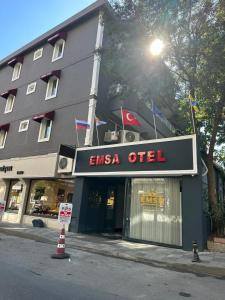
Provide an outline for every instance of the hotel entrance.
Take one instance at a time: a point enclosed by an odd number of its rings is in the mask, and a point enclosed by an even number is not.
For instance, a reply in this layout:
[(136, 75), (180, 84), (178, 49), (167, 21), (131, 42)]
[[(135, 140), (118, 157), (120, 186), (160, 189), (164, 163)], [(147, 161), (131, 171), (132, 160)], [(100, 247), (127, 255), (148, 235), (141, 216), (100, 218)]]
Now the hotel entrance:
[(88, 187), (86, 192), (87, 202), (86, 228), (85, 232), (108, 233), (122, 233), (123, 229), (123, 216), (124, 210), (125, 188), (125, 179), (117, 178), (88, 178), (86, 183)]
[(192, 241), (197, 239), (200, 249), (204, 248), (204, 222), (202, 195), (202, 178), (200, 157), (197, 150), (196, 135), (187, 136), (122, 144), (80, 148), (76, 149), (76, 159), (73, 174), (76, 178), (76, 187), (73, 199), (74, 209), (71, 225), (71, 231), (77, 232), (120, 233), (124, 239), (181, 247), (185, 250), (192, 250)]

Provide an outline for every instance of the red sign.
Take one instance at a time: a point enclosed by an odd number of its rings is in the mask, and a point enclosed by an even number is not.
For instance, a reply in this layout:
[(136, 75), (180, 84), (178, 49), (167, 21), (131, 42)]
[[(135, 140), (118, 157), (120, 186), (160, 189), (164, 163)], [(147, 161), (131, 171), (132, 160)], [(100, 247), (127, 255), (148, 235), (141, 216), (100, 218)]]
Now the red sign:
[[(166, 162), (166, 159), (163, 154), (162, 150), (151, 150), (149, 151), (135, 152), (131, 152), (129, 153), (127, 158), (128, 162), (132, 164), (135, 163), (143, 163)], [(90, 156), (89, 161), (89, 165), (91, 166), (106, 165), (111, 165), (120, 164), (120, 159), (119, 154), (109, 155), (111, 154), (107, 154), (105, 155), (99, 155), (93, 156), (95, 155)]]

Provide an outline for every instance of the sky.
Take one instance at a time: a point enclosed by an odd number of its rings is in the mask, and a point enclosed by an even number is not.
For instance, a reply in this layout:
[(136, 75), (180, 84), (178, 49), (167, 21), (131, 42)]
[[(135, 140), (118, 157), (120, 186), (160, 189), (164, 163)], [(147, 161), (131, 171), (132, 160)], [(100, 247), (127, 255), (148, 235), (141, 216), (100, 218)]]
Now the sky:
[(96, 0), (22, 0), (0, 0), (0, 10), (1, 14), (0, 23), (0, 60), (17, 50), (39, 36), (65, 20), (83, 9), (94, 2)]

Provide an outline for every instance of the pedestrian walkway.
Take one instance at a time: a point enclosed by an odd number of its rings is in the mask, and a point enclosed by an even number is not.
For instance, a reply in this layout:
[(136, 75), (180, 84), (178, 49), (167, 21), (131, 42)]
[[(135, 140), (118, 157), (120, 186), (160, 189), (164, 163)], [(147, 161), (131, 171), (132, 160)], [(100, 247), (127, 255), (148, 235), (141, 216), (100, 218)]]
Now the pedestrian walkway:
[[(201, 261), (200, 263), (192, 263), (193, 253), (177, 249), (158, 246), (140, 243), (136, 243), (118, 239), (114, 239), (114, 240), (104, 237), (92, 235), (82, 234), (68, 232), (66, 235), (66, 244), (67, 252), (69, 252), (69, 248), (77, 249), (99, 254), (142, 263), (157, 267), (161, 267), (183, 272), (190, 272), (202, 275), (216, 276), (225, 279), (225, 253), (219, 253), (203, 251), (199, 253)], [(24, 238), (32, 239), (38, 242), (50, 243), (56, 245), (59, 236), (60, 228), (59, 231), (47, 228), (36, 228), (18, 224), (0, 223), (0, 233), (11, 235), (15, 235)]]

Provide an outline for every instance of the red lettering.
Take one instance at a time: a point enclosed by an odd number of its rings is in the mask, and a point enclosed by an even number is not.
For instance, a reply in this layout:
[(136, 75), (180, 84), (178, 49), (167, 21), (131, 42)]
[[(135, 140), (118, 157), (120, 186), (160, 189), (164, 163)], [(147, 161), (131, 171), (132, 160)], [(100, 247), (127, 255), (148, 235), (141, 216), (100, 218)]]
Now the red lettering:
[(99, 156), (101, 155), (97, 155), (96, 161), (96, 165), (103, 165), (104, 163), (105, 156), (103, 155)]
[(112, 159), (112, 164), (120, 164), (119, 158), (118, 154), (114, 154), (113, 161)]
[(111, 160), (111, 155), (106, 155), (105, 158), (105, 164), (107, 165), (111, 164), (112, 158)]
[(154, 150), (150, 151), (148, 151), (147, 154), (147, 161), (150, 162), (155, 162), (156, 160), (156, 154)]
[(147, 152), (138, 152), (139, 158), (139, 160), (142, 164), (144, 161), (144, 157), (146, 153)]
[(158, 150), (157, 153), (157, 160), (160, 162), (165, 162), (166, 160), (166, 159), (163, 155), (163, 154), (162, 150)]
[(130, 152), (132, 153), (129, 153), (128, 157), (128, 161), (131, 163), (135, 163), (137, 160), (137, 154), (134, 152)]
[(89, 160), (89, 165), (91, 166), (95, 165), (96, 161), (96, 156), (91, 156)]

